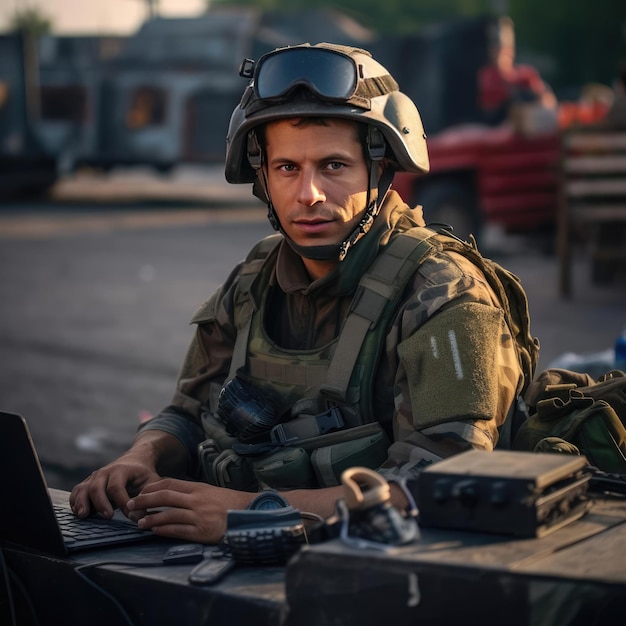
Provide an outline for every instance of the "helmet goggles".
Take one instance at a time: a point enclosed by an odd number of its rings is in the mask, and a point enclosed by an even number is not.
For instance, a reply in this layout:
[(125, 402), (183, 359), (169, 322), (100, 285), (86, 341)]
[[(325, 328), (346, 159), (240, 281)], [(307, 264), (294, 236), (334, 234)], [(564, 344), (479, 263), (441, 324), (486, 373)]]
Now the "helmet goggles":
[(314, 94), (325, 100), (340, 102), (346, 102), (355, 94), (358, 83), (358, 71), (356, 63), (351, 57), (333, 50), (321, 48), (285, 48), (263, 56), (256, 65), (254, 73), (254, 94), (261, 100), (268, 102), (283, 101), (297, 86), (304, 86)]
[(246, 58), (239, 73), (243, 76), (253, 79), (251, 85), (254, 95), (254, 99), (261, 107), (288, 100), (295, 89), (305, 87), (312, 95), (325, 102), (349, 104), (365, 109), (370, 109), (370, 99), (397, 90), (399, 86), (389, 74), (370, 78), (362, 77), (363, 69), (352, 57), (341, 51), (332, 48), (303, 46), (282, 48), (268, 53), (260, 58), (258, 63)]

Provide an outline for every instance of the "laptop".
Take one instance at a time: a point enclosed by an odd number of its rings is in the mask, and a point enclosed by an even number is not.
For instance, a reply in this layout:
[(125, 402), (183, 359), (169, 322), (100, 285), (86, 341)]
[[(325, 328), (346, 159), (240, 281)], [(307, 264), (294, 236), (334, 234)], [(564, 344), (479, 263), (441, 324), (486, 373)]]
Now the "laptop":
[(0, 411), (0, 496), (2, 500), (0, 515), (0, 543), (6, 542), (57, 556), (65, 556), (76, 551), (138, 541), (157, 537), (150, 531), (139, 529), (133, 522), (119, 519), (107, 520), (99, 517), (77, 518), (73, 515), (66, 498), (51, 497), (55, 492), (49, 490), (26, 421), (21, 415)]

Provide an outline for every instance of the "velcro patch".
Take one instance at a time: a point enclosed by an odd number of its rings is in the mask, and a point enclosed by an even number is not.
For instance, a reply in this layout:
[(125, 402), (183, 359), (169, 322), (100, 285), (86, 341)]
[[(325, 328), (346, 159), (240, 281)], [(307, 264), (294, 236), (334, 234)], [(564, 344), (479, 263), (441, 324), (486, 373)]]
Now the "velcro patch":
[(498, 406), (498, 356), (501, 342), (510, 340), (502, 310), (480, 303), (466, 303), (443, 311), (432, 318), (412, 336), (399, 344), (398, 351), (400, 359), (406, 371), (409, 384), (414, 427), (422, 429), (443, 422), (459, 419), (494, 419)]

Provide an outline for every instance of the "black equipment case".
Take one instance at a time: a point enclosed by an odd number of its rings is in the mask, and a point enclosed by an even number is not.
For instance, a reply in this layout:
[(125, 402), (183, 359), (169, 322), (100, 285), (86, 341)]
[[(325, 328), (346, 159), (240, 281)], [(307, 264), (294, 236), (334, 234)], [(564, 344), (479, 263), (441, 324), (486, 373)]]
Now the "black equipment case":
[(417, 499), (420, 526), (467, 530), (523, 537), (540, 537), (582, 516), (589, 507), (587, 489), (591, 473), (585, 470), (588, 464), (586, 457), (562, 454), (503, 451), (484, 451), (472, 450), (439, 462), (425, 469), (418, 478)]

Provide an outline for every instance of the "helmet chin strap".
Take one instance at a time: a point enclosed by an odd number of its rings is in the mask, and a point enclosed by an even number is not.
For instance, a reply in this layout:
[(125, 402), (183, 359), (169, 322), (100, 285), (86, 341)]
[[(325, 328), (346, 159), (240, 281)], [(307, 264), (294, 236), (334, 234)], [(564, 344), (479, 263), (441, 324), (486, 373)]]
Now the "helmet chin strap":
[[(290, 246), (298, 255), (311, 260), (328, 261), (343, 261), (352, 247), (369, 232), (375, 219), (378, 215), (391, 186), (395, 171), (393, 167), (386, 166), (379, 178), (378, 173), (378, 166), (385, 153), (385, 142), (381, 132), (370, 126), (368, 131), (367, 146), (370, 164), (369, 171), (369, 181), (366, 205), (367, 209), (359, 223), (346, 239), (337, 244), (303, 246), (293, 241), (285, 232), (281, 225), (271, 199), (266, 177), (262, 167), (257, 170), (262, 175), (262, 189), (253, 188), (254, 195), (261, 198), (264, 194), (268, 207), (268, 219), (272, 227), (283, 235)], [(377, 194), (375, 199), (371, 200), (371, 190), (377, 187)]]

